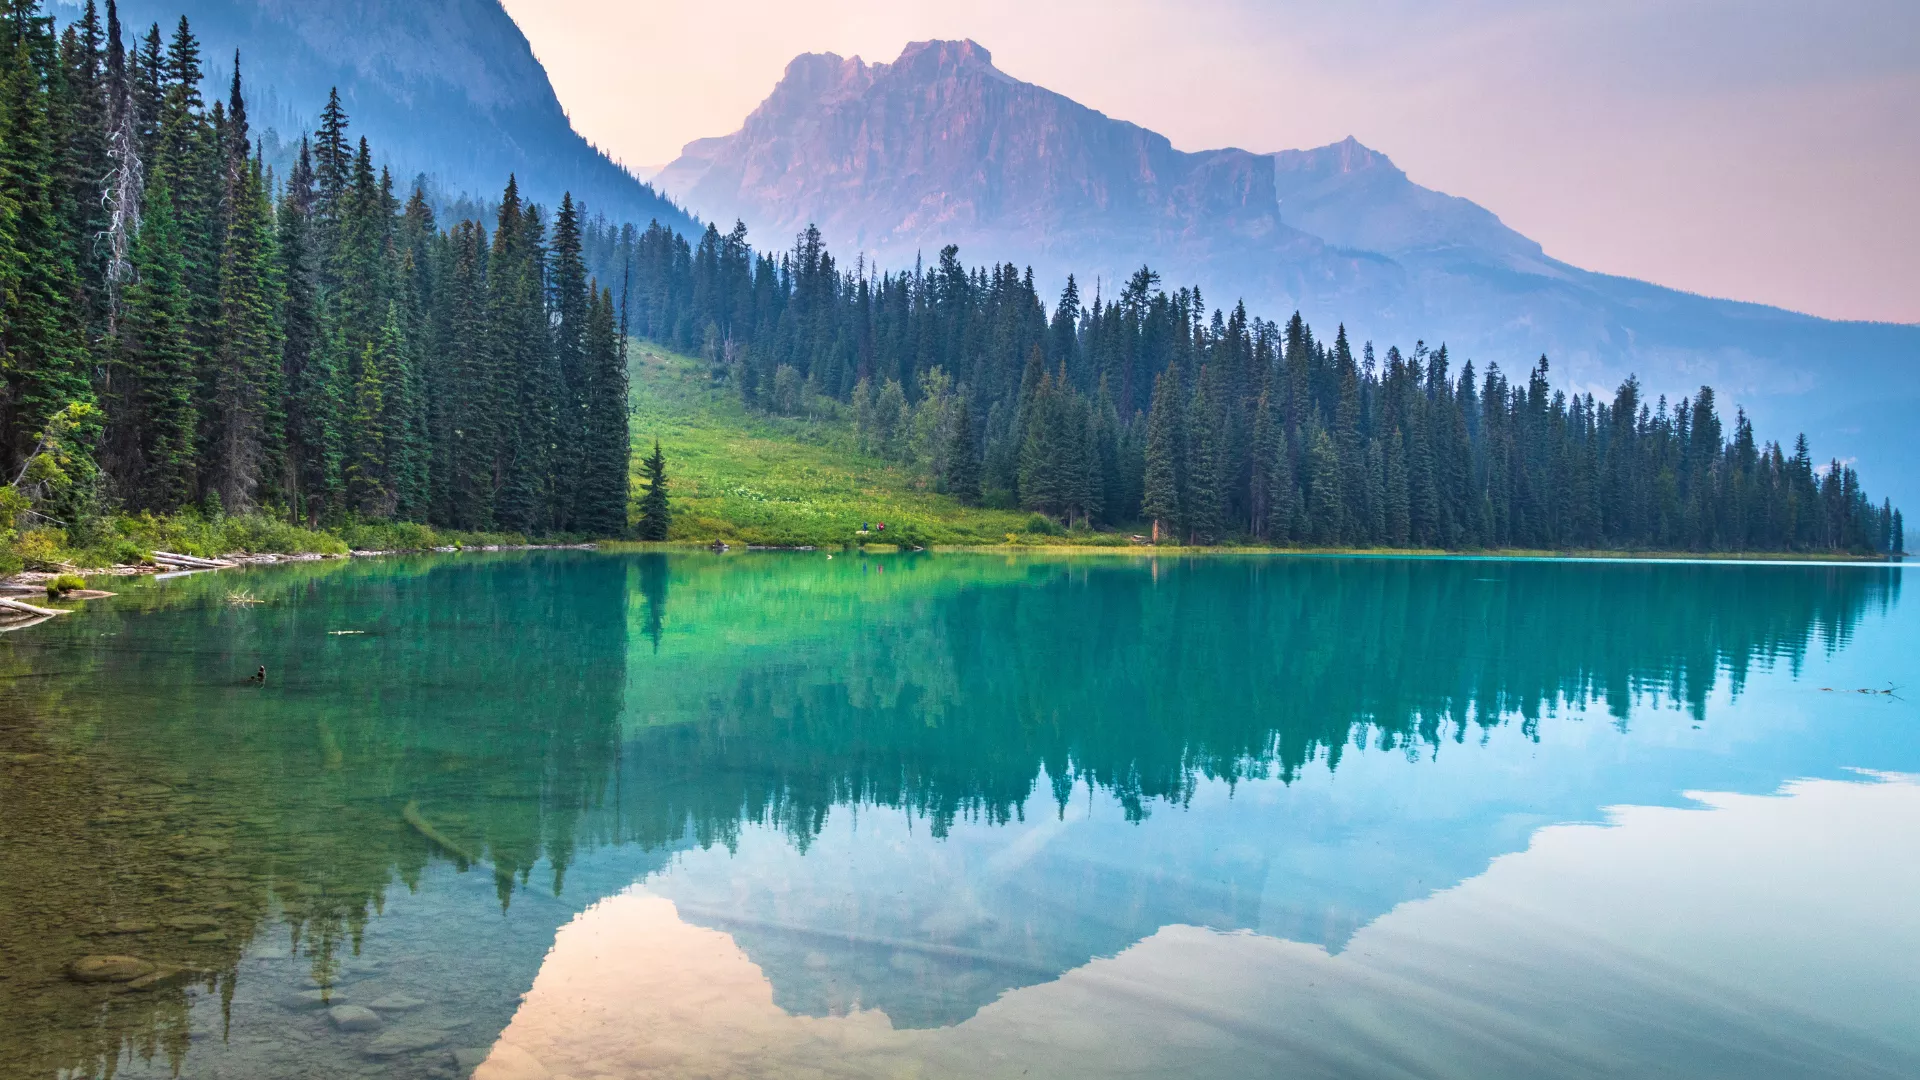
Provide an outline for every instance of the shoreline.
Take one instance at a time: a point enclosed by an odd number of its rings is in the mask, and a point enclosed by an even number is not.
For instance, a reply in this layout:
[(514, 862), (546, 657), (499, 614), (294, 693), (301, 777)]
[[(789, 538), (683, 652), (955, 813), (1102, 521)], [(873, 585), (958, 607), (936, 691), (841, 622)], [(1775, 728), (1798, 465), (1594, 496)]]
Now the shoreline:
[[(1468, 549), (1233, 546), (1004, 543), (1000, 544), (932, 544), (918, 550), (933, 554), (950, 553), (1001, 555), (1024, 554), (1075, 554), (1140, 557), (1298, 556), (1317, 557), (1448, 558), (1500, 560), (1548, 560), (1577, 561), (1846, 563), (1902, 565), (1903, 557), (1838, 553), (1637, 551), (1609, 549)], [(718, 552), (717, 543), (730, 552), (863, 552), (875, 554), (902, 554), (901, 546), (885, 543), (828, 545), (773, 545), (723, 540), (679, 540), (662, 542), (612, 541), (597, 546), (611, 551)]]
[[(1281, 556), (1329, 558), (1431, 558), (1589, 562), (1705, 562), (1798, 564), (1903, 565), (1904, 557), (1829, 553), (1632, 551), (1606, 550), (1319, 548), (1251, 546), (1032, 544), (934, 544), (914, 551), (936, 554), (1021, 555), (1085, 555), (1139, 558), (1184, 557)], [(446, 545), (416, 549), (354, 549), (344, 553), (231, 552), (218, 557), (226, 566), (186, 569), (148, 563), (127, 563), (91, 568), (72, 567), (50, 571), (27, 570), (0, 579), (0, 586), (37, 586), (65, 574), (101, 577), (158, 577), (176, 573), (350, 559), (422, 555), (566, 550), (679, 553), (843, 553), (890, 554), (913, 553), (893, 544), (797, 545), (791, 546), (691, 540), (656, 542), (618, 540), (567, 544)]]
[(366, 558), (482, 552), (553, 550), (598, 550), (604, 545), (600, 542), (565, 544), (519, 544), (447, 545), (415, 549), (352, 549), (342, 553), (230, 552), (206, 561), (225, 565), (181, 567), (148, 562), (113, 564), (101, 567), (68, 566), (58, 570), (26, 570), (0, 578), (0, 588), (39, 585), (64, 575), (78, 575), (84, 577), (162, 577), (183, 573), (209, 572), (215, 570)]

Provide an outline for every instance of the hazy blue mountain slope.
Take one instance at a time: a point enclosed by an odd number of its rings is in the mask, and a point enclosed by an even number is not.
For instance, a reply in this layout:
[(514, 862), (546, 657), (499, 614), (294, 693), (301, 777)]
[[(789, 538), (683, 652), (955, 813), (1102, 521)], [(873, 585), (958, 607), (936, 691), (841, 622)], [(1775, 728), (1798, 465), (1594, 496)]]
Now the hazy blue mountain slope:
[(355, 135), (366, 135), (404, 183), (424, 171), (445, 195), (497, 199), (511, 172), (535, 200), (555, 206), (565, 190), (611, 218), (644, 224), (654, 218), (683, 229), (692, 223), (683, 213), (575, 133), (527, 39), (496, 0), (123, 0), (119, 8), (132, 36), (158, 21), (167, 37), (183, 12), (201, 41), (212, 94), (223, 94), (237, 48), (256, 126), (292, 139), (315, 121), (331, 87), (338, 86)]
[(1343, 321), (1357, 338), (1380, 343), (1447, 342), (1456, 358), (1498, 363), (1516, 377), (1545, 353), (1556, 382), (1606, 395), (1631, 372), (1651, 390), (1678, 398), (1711, 381), (1728, 410), (1744, 405), (1769, 438), (1809, 434), (1817, 454), (1857, 460), (1871, 491), (1920, 506), (1919, 456), (1902, 423), (1920, 404), (1920, 327), (1836, 322), (1757, 305), (1718, 300), (1586, 271), (1554, 259), (1481, 206), (1415, 184), (1385, 156), (1350, 139), (1317, 149), (1258, 155), (1233, 148), (1185, 154), (1163, 137), (1002, 73), (973, 42), (922, 42), (888, 65), (818, 53), (797, 57), (776, 89), (733, 134), (694, 142), (655, 181), (703, 217), (746, 220), (760, 245), (779, 247), (808, 222), (819, 223), (834, 249), (898, 269), (955, 242), (969, 261), (1026, 263), (1055, 288), (1069, 271), (1104, 289), (1145, 262), (1170, 285), (1198, 283), (1212, 305), (1242, 300), (1270, 318), (1301, 310), (1317, 327)]

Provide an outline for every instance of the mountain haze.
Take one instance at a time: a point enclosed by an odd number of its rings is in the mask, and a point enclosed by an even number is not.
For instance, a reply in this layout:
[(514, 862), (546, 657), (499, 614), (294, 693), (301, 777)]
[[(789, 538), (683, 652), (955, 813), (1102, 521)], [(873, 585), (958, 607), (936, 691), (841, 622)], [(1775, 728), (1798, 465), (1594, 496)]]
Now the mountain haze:
[(442, 195), (497, 199), (510, 173), (517, 175), (524, 193), (553, 207), (567, 190), (597, 213), (645, 225), (651, 218), (684, 230), (693, 226), (687, 216), (576, 133), (523, 33), (496, 0), (121, 0), (120, 11), (129, 38), (142, 37), (156, 21), (167, 38), (184, 12), (202, 46), (211, 92), (223, 94), (237, 48), (255, 124), (291, 141), (315, 122), (331, 88), (338, 87), (355, 137), (365, 135), (402, 184), (425, 172)]
[(733, 134), (695, 141), (655, 179), (659, 187), (708, 220), (745, 219), (761, 245), (778, 247), (812, 221), (841, 254), (900, 269), (955, 242), (968, 261), (1028, 264), (1056, 289), (1070, 271), (1106, 291), (1143, 263), (1160, 272), (1166, 285), (1199, 284), (1213, 307), (1240, 300), (1272, 319), (1300, 309), (1315, 325), (1343, 321), (1357, 339), (1410, 346), (1416, 339), (1448, 343), (1455, 355), (1519, 372), (1546, 353), (1555, 382), (1605, 396), (1631, 372), (1653, 392), (1678, 397), (1711, 382), (1727, 404), (1745, 406), (1768, 438), (1808, 433), (1818, 454), (1856, 460), (1874, 487), (1911, 506), (1920, 498), (1920, 483), (1907, 478), (1920, 460), (1902, 425), (1920, 403), (1920, 327), (1828, 321), (1765, 306), (1707, 298), (1561, 263), (1477, 204), (1419, 186), (1384, 155), (1351, 139), (1316, 149), (1259, 153), (1233, 148), (1187, 153), (1162, 136), (1008, 75), (973, 41), (912, 43), (892, 64), (814, 53), (796, 57), (770, 95)]

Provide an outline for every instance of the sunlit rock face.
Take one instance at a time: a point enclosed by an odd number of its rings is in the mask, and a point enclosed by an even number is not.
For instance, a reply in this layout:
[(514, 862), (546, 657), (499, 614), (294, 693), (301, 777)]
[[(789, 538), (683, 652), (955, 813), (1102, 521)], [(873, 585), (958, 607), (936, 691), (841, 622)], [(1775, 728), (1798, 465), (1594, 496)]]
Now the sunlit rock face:
[(1090, 247), (1128, 238), (1144, 253), (1161, 245), (1208, 241), (1214, 232), (1300, 243), (1306, 238), (1280, 231), (1271, 165), (1239, 149), (1183, 154), (1157, 133), (1107, 117), (1048, 90), (1013, 78), (994, 68), (987, 50), (972, 41), (911, 44), (893, 64), (871, 64), (826, 53), (796, 57), (774, 91), (734, 136), (695, 142), (659, 179), (716, 218), (739, 216), (776, 237), (817, 222), (834, 243), (859, 247), (897, 266), (947, 243), (982, 245), (1025, 234), (1022, 256), (1036, 248), (1069, 263)]
[[(969, 40), (910, 44), (892, 64), (818, 53), (798, 56), (771, 94), (733, 134), (695, 141), (655, 179), (661, 189), (724, 228), (738, 217), (759, 245), (779, 250), (811, 222), (851, 270), (858, 256), (891, 270), (909, 269), (955, 243), (964, 262), (1031, 265), (1047, 293), (1077, 273), (1084, 297), (1116, 295), (1127, 276), (1149, 264), (1168, 286), (1199, 285), (1211, 307), (1245, 300), (1254, 313), (1278, 319), (1299, 308), (1314, 324), (1342, 322), (1358, 342), (1448, 344), (1454, 356), (1521, 371), (1548, 354), (1556, 382), (1606, 397), (1630, 373), (1675, 400), (1707, 383), (1750, 413), (1764, 431), (1787, 442), (1804, 429), (1821, 456), (1855, 457), (1873, 490), (1911, 504), (1920, 492), (1908, 479), (1915, 453), (1900, 424), (1920, 399), (1920, 327), (1830, 322), (1774, 309), (1707, 298), (1590, 272), (1558, 261), (1483, 206), (1417, 185), (1384, 154), (1352, 139), (1310, 150), (1181, 152), (1160, 135), (999, 71), (985, 48)], [(1263, 108), (1264, 102), (1223, 102), (1221, 108)], [(1542, 162), (1541, 183), (1553, 183), (1553, 162)]]

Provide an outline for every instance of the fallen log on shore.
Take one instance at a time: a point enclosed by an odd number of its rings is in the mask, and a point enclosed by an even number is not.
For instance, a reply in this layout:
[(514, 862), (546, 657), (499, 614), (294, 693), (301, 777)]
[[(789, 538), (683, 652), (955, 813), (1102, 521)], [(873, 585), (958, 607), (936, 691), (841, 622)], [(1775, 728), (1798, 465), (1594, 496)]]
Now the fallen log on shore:
[(155, 562), (171, 564), (200, 569), (215, 569), (232, 567), (238, 564), (222, 560), (213, 560), (156, 550), (151, 553)]
[(46, 617), (71, 613), (66, 610), (45, 608), (8, 598), (0, 598), (0, 608), (10, 609), (32, 615)]

